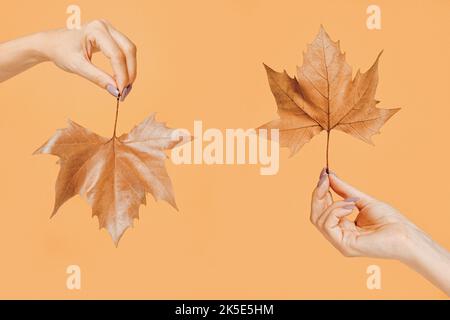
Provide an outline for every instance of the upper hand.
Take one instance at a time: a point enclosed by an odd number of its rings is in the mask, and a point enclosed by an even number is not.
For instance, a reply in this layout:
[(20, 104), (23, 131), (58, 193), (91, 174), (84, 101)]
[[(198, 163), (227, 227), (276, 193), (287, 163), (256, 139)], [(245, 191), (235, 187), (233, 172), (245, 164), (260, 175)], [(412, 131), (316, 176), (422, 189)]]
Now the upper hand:
[[(136, 78), (137, 71), (136, 54), (136, 46), (124, 35), (118, 31), (109, 23), (103, 20), (96, 20), (81, 27), (81, 29), (71, 30), (64, 29), (60, 30), (46, 32), (44, 38), (42, 51), (46, 59), (53, 61), (57, 66), (66, 71), (77, 74), (91, 81), (107, 91), (116, 97), (120, 94), (123, 101), (129, 93)], [(114, 75), (110, 75), (91, 63), (92, 54), (100, 50), (110, 61)]]

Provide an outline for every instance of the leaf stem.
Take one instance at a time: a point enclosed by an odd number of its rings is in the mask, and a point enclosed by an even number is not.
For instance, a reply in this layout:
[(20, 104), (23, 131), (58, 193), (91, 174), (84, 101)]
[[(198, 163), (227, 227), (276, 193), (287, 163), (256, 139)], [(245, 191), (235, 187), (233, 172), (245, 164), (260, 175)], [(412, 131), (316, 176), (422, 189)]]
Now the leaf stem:
[(117, 98), (116, 108), (115, 121), (114, 126), (113, 137), (112, 137), (113, 139), (116, 138), (116, 132), (118, 119), (119, 111), (120, 97), (120, 93)]
[(326, 153), (326, 172), (327, 174), (331, 173), (329, 171), (329, 150), (330, 138), (330, 134), (331, 130), (327, 130), (327, 136)]

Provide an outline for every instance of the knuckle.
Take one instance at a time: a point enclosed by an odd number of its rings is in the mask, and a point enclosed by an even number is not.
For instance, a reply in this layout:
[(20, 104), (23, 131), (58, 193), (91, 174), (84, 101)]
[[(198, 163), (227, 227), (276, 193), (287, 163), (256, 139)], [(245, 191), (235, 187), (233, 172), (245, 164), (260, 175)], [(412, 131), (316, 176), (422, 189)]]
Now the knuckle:
[(125, 60), (125, 56), (120, 50), (116, 50), (112, 55), (112, 59), (119, 62), (124, 62)]
[(324, 220), (323, 216), (321, 217), (317, 220), (316, 225), (319, 227), (317, 228), (323, 229), (324, 227)]
[(92, 28), (93, 29), (104, 29), (105, 27), (105, 26), (104, 22), (100, 19), (95, 19), (97, 20), (94, 20), (88, 23), (88, 27)]
[(349, 251), (345, 250), (341, 250), (341, 254), (345, 257), (352, 257), (351, 253)]
[(137, 51), (137, 48), (135, 44), (134, 43), (130, 43), (125, 46), (125, 51), (130, 54), (135, 55)]
[(104, 25), (110, 25), (109, 21), (103, 18), (97, 20), (102, 23)]
[(345, 248), (341, 250), (342, 255), (345, 257), (350, 258), (357, 257), (358, 255), (354, 252), (346, 248)]

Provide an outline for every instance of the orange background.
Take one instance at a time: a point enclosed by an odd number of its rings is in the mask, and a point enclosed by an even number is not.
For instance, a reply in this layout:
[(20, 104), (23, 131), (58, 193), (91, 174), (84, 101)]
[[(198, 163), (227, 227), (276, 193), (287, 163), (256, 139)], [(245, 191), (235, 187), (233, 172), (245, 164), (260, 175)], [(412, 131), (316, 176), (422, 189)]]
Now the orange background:
[[(57, 216), (49, 221), (58, 169), (55, 157), (30, 155), (58, 128), (64, 127), (69, 118), (103, 135), (111, 135), (115, 100), (102, 90), (79, 77), (65, 73), (50, 63), (45, 63), (0, 85), (0, 132), (2, 147), (0, 166), (1, 227), (0, 238), (0, 298), (287, 298), (445, 298), (444, 294), (405, 266), (395, 261), (342, 257), (308, 221), (310, 193), (324, 164), (325, 134), (315, 138), (293, 158), (288, 158), (289, 150), (282, 149), (280, 172), (274, 176), (259, 176), (259, 166), (204, 166), (167, 164), (181, 212), (175, 212), (166, 202), (155, 203), (150, 196), (147, 207), (142, 207), (135, 228), (128, 230), (116, 249), (105, 229), (100, 232), (83, 198), (75, 197), (63, 206)], [(377, 95), (383, 107), (402, 107), (375, 138), (376, 148), (339, 132), (332, 132), (331, 165), (338, 174), (363, 190), (394, 205), (445, 247), (450, 248), (450, 227), (448, 127), (450, 112), (448, 104), (450, 1), (375, 1), (382, 9), (382, 31), (369, 31), (366, 27), (366, 8), (373, 1), (239, 1), (117, 1), (76, 1), (82, 10), (82, 23), (98, 18), (107, 19), (137, 44), (139, 57), (139, 75), (132, 93), (123, 105), (119, 121), (119, 131), (127, 131), (153, 111), (171, 126), (191, 128), (194, 120), (203, 120), (205, 128), (253, 128), (276, 117), (276, 105), (267, 82), (263, 62), (278, 70), (285, 68), (292, 75), (301, 60), (301, 53), (323, 24), (333, 39), (340, 39), (348, 61), (355, 68), (368, 69), (381, 49), (385, 49), (380, 66), (380, 83)], [(2, 3), (0, 37), (1, 41), (38, 31), (66, 26), (66, 8), (71, 1), (12, 1)], [(66, 288), (66, 266), (78, 264), (82, 271), (82, 289), (74, 292)], [(366, 269), (369, 264), (378, 264), (382, 271), (382, 290), (367, 290)], [(104, 59), (96, 58), (105, 67)]]

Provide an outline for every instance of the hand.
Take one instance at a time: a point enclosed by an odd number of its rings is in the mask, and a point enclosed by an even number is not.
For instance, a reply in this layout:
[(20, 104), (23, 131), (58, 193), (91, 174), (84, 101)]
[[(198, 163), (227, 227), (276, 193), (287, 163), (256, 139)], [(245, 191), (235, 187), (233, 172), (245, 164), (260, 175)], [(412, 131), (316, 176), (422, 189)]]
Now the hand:
[[(118, 31), (108, 22), (101, 20), (96, 20), (85, 25), (80, 30), (69, 30), (65, 29), (42, 32), (0, 44), (0, 83), (26, 70), (39, 63), (46, 61), (52, 61), (63, 70), (80, 75), (96, 84), (116, 97), (120, 96), (123, 101), (130, 92), (137, 75), (136, 47), (127, 37)], [(91, 63), (92, 55), (100, 50), (110, 61), (113, 72), (112, 76)]]
[[(96, 20), (85, 25), (80, 30), (61, 30), (51, 31), (44, 33), (41, 51), (47, 59), (52, 61), (63, 70), (77, 74), (91, 81), (101, 87), (108, 90), (111, 94), (117, 97), (120, 91), (122, 101), (128, 95), (136, 78), (137, 71), (136, 54), (136, 46), (124, 35), (118, 31), (108, 22), (101, 20)], [(91, 63), (91, 57), (96, 51), (101, 51), (110, 61), (114, 75), (112, 76), (97, 67)]]
[[(339, 178), (333, 173), (328, 174), (323, 170), (320, 177), (319, 183), (312, 196), (311, 215), (311, 221), (336, 248), (345, 256), (363, 256), (404, 260), (410, 259), (408, 247), (409, 239), (417, 228), (399, 212), (389, 205), (371, 197), (353, 187)], [(337, 201), (333, 201), (329, 188), (345, 199)], [(357, 218), (353, 221), (347, 218), (355, 210), (359, 211)]]
[[(349, 257), (362, 256), (381, 258), (396, 259), (406, 264), (421, 274), (450, 296), (450, 253), (440, 246), (398, 211), (389, 205), (374, 198), (364, 193), (342, 180), (333, 173), (327, 174), (324, 169), (320, 176), (319, 182), (312, 195), (311, 214), (311, 221), (334, 246), (344, 255)], [(345, 200), (333, 201), (330, 188)], [(359, 211), (355, 220), (351, 220), (347, 217), (355, 210)]]

